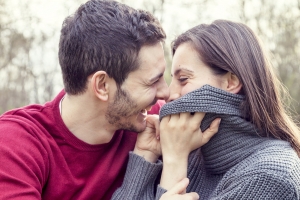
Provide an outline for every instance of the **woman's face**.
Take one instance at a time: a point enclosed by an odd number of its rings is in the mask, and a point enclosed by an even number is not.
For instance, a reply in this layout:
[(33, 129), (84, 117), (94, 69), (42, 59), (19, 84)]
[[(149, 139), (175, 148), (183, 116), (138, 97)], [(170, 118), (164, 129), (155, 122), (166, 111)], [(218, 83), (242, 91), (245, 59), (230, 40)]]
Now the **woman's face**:
[(168, 102), (174, 100), (192, 91), (201, 87), (206, 84), (210, 85), (217, 88), (224, 89), (226, 80), (225, 82), (226, 75), (215, 75), (211, 69), (205, 64), (201, 60), (197, 52), (190, 43), (181, 43), (177, 49), (173, 57), (171, 73), (172, 79), (171, 83), (169, 87), (170, 91), (170, 96)]

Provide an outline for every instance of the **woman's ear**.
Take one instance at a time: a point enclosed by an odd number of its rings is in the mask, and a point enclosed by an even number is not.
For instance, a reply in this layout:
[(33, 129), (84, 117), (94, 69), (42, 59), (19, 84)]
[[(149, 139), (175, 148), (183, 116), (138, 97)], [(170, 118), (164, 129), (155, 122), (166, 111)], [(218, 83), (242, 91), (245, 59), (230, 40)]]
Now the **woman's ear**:
[(229, 71), (226, 75), (226, 91), (232, 93), (237, 94), (241, 91), (242, 87), (242, 84), (239, 79), (236, 75), (230, 72)]
[(92, 75), (91, 82), (92, 88), (95, 95), (96, 96), (101, 100), (103, 101), (107, 101), (108, 100), (109, 92), (109, 77), (105, 71), (98, 71)]

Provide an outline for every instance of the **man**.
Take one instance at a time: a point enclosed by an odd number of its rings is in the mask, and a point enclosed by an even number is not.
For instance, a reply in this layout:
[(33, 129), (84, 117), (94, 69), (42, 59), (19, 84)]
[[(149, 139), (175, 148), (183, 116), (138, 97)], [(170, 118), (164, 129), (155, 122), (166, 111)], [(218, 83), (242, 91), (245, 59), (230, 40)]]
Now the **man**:
[[(64, 86), (64, 90), (57, 95), (54, 100), (43, 105), (31, 105), (10, 111), (0, 117), (0, 155), (1, 159), (0, 172), (0, 183), (1, 199), (110, 199), (114, 191), (121, 186), (124, 177), (129, 151), (133, 150), (135, 145), (137, 132), (143, 132), (149, 126), (153, 125), (149, 116), (149, 125), (146, 122), (147, 110), (157, 114), (161, 104), (155, 104), (159, 99), (163, 100), (169, 97), (168, 88), (163, 76), (166, 65), (162, 45), (165, 34), (159, 22), (148, 12), (137, 10), (113, 1), (91, 0), (79, 7), (75, 14), (65, 19), (62, 27), (59, 48), (59, 60), (62, 71)], [(140, 147), (137, 152), (146, 159), (156, 160), (158, 156)]]
[[(42, 105), (30, 105), (22, 108), (11, 110), (0, 116), (0, 183), (1, 199), (135, 199), (139, 199), (146, 191), (135, 191), (135, 183), (123, 182), (130, 150), (132, 159), (137, 159), (142, 163), (156, 163), (161, 153), (158, 137), (158, 115), (147, 115), (147, 111), (153, 114), (157, 114), (163, 103), (169, 96), (169, 91), (163, 75), (166, 66), (162, 44), (166, 36), (159, 22), (148, 12), (131, 8), (115, 1), (91, 0), (79, 7), (75, 14), (65, 19), (61, 32), (59, 48), (59, 60), (63, 75), (64, 89), (52, 101)], [(188, 180), (184, 179), (162, 197), (181, 199), (197, 199), (198, 195), (194, 193), (180, 195), (187, 188)], [(151, 178), (157, 178), (153, 174), (149, 172)], [(137, 132), (140, 133), (137, 140)], [(140, 184), (147, 184), (146, 181)]]

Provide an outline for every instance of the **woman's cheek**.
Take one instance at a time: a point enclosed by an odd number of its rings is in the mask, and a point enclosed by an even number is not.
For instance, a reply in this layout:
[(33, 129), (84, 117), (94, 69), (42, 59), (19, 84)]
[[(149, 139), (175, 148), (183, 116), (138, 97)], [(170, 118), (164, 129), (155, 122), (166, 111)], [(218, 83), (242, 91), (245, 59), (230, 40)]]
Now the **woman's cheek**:
[(182, 88), (181, 96), (182, 96), (196, 89), (192, 89), (194, 88), (190, 86), (192, 85), (187, 85)]

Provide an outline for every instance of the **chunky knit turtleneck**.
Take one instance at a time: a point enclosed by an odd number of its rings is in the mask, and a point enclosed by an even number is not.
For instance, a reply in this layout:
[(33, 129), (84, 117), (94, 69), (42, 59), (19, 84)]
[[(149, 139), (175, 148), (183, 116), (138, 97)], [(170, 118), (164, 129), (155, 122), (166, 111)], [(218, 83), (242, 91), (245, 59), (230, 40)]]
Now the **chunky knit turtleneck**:
[[(258, 131), (253, 124), (243, 119), (240, 107), (244, 98), (242, 95), (232, 94), (208, 85), (206, 85), (177, 99), (163, 106), (160, 112), (160, 119), (167, 115), (185, 112), (205, 112), (206, 114), (200, 127), (202, 131), (208, 128), (212, 121), (218, 117), (222, 119), (219, 127), (219, 131), (207, 144), (191, 153), (188, 162), (188, 178), (191, 180), (186, 192), (197, 192), (200, 196), (200, 200), (210, 199), (300, 199), (300, 161), (297, 155), (288, 142), (279, 140), (272, 138), (260, 137)], [(130, 181), (135, 187), (134, 191), (140, 191), (133, 196), (132, 199), (154, 199), (153, 188), (154, 183), (153, 172), (154, 164), (147, 163), (141, 158), (131, 153), (128, 166), (134, 167), (134, 170), (127, 170), (125, 179)], [(157, 200), (166, 190), (158, 186), (156, 196)], [(128, 186), (122, 186), (119, 194), (133, 190)], [(143, 185), (142, 182), (147, 182), (148, 186)], [(158, 168), (161, 164), (156, 165)]]
[[(205, 112), (206, 114), (201, 125), (201, 130), (203, 131), (208, 128), (211, 123), (215, 118), (220, 117), (221, 121), (219, 128), (219, 132), (205, 145), (201, 148), (191, 153), (189, 159), (188, 176), (191, 180), (191, 184), (188, 186), (187, 191), (196, 191), (200, 194), (200, 199), (221, 198), (233, 198), (237, 199), (244, 198), (251, 199), (255, 198), (272, 199), (273, 196), (266, 193), (265, 196), (256, 196), (255, 191), (265, 187), (266, 192), (268, 187), (275, 187), (270, 179), (269, 183), (266, 176), (264, 184), (259, 178), (251, 183), (248, 188), (242, 190), (242, 186), (232, 182), (234, 179), (246, 181), (257, 176), (262, 177), (260, 173), (275, 174), (285, 177), (293, 175), (294, 189), (298, 194), (296, 195), (299, 199), (300, 185), (300, 168), (294, 168), (295, 164), (300, 167), (298, 158), (288, 142), (283, 141), (272, 138), (260, 137), (258, 131), (253, 124), (243, 119), (240, 107), (244, 99), (244, 96), (230, 93), (208, 85), (204, 86), (194, 91), (187, 94), (182, 97), (167, 104), (162, 107), (160, 113), (160, 119), (167, 115), (185, 112)], [(232, 188), (224, 193), (230, 183), (240, 188), (238, 192)], [(282, 193), (285, 200), (290, 194), (285, 191)], [(259, 160), (262, 164), (256, 164)], [(258, 167), (266, 168), (260, 170)], [(291, 187), (290, 183), (285, 185)], [(282, 189), (277, 188), (280, 192)], [(286, 172), (287, 174), (281, 173)]]
[(254, 151), (259, 147), (261, 143), (270, 139), (257, 136), (257, 131), (253, 124), (243, 119), (240, 107), (244, 99), (244, 96), (236, 94), (229, 93), (217, 88), (215, 88), (209, 85), (204, 85), (204, 86), (187, 94), (180, 98), (164, 105), (161, 109), (160, 114), (160, 119), (167, 115), (185, 112), (203, 112), (207, 113), (201, 124), (201, 130), (203, 131), (208, 128), (213, 120), (218, 117), (222, 119), (219, 128), (219, 132), (213, 137), (209, 143), (202, 147), (202, 152), (205, 162), (206, 169), (215, 174), (221, 174), (227, 171), (233, 166), (250, 155)]

